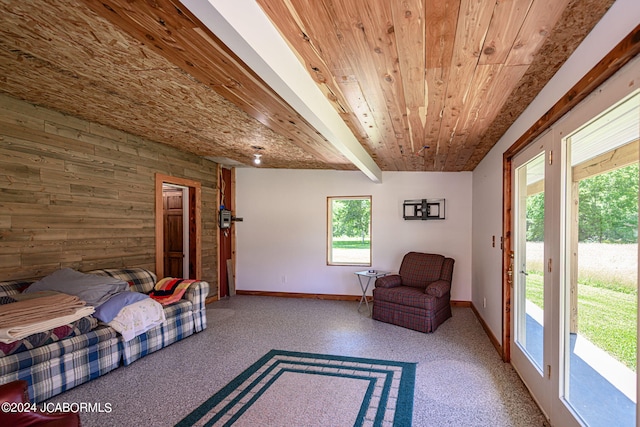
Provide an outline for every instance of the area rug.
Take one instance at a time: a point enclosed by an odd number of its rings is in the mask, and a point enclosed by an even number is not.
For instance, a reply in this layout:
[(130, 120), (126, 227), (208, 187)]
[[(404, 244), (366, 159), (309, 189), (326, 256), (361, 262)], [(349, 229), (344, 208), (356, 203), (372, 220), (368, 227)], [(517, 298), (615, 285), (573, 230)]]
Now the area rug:
[(411, 426), (416, 366), (412, 363), (276, 350), (272, 350), (247, 369), (178, 423), (177, 427), (194, 426), (388, 426)]

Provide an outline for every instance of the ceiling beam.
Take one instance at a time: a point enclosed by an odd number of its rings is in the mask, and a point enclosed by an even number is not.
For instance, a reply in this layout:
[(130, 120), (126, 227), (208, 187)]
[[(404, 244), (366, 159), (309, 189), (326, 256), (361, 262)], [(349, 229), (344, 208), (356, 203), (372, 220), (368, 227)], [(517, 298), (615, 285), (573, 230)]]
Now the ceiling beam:
[[(639, 140), (636, 140), (610, 151), (604, 153), (598, 156), (589, 159), (572, 167), (572, 181), (575, 183), (602, 174), (614, 171), (615, 170), (638, 162), (639, 156)], [(540, 179), (527, 185), (527, 196), (531, 196), (540, 193), (544, 191), (544, 179)]]
[(572, 171), (572, 180), (576, 182), (598, 175), (609, 172), (630, 165), (639, 161), (639, 140), (636, 140), (610, 151), (604, 153), (596, 157), (587, 160), (577, 165), (573, 166)]
[(382, 172), (373, 159), (363, 147), (337, 112), (330, 103), (284, 40), (254, 0), (238, 0), (231, 2), (224, 0), (180, 0), (188, 9), (277, 93), (336, 148), (370, 179), (378, 183), (382, 183)]

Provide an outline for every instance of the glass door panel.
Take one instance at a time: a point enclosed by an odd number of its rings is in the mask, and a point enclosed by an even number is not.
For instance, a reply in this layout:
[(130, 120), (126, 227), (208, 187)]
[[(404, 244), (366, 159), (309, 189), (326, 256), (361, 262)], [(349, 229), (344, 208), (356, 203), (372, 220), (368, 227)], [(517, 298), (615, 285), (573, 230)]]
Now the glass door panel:
[[(565, 200), (566, 216), (564, 243), (565, 265), (562, 283), (564, 299), (562, 311), (562, 355), (564, 376), (561, 381), (561, 397), (586, 426), (636, 426), (636, 390), (638, 247), (638, 146), (640, 123), (639, 95), (635, 94), (564, 139), (566, 154)], [(604, 404), (609, 410), (603, 411)]]
[(546, 158), (551, 153), (548, 149), (553, 134), (547, 133), (513, 158), (512, 170), (513, 266), (511, 337), (511, 363), (534, 396), (547, 418), (551, 410), (551, 382), (547, 376), (552, 333), (549, 306), (550, 275), (547, 271), (545, 261), (548, 257), (548, 247), (545, 241), (549, 238), (551, 227), (549, 210), (550, 208), (549, 179), (544, 175), (550, 173)]
[(544, 340), (544, 276), (543, 272), (544, 242), (545, 192), (544, 194), (545, 153), (541, 152), (526, 163), (516, 168), (516, 202), (515, 227), (516, 233), (514, 259), (514, 296), (515, 304), (514, 321), (515, 343), (541, 374), (543, 370)]

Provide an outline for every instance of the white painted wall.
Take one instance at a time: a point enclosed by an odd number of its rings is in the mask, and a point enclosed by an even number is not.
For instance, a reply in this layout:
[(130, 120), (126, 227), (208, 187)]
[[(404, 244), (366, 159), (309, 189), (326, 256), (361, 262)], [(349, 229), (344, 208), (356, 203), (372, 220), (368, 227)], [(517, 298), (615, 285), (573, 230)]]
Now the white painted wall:
[[(452, 300), (471, 301), (471, 242), (472, 172), (449, 173), (433, 172), (384, 172), (381, 185), (374, 183), (360, 172), (343, 171), (291, 170), (240, 168), (236, 170), (236, 215), (244, 218), (243, 222), (237, 223), (236, 289), (280, 292), (344, 295), (357, 295), (361, 293), (354, 272), (367, 268), (350, 266), (328, 266), (326, 257), (327, 215), (327, 197), (372, 195), (372, 262), (375, 269), (397, 271), (404, 253), (411, 251), (439, 253), (456, 259), (452, 288)], [(402, 219), (404, 199), (446, 198), (446, 219), (430, 221), (406, 221)]]
[[(501, 272), (502, 254), (499, 247), (491, 248), (491, 236), (495, 234), (498, 241), (502, 231), (502, 167), (503, 153), (574, 85), (616, 45), (640, 23), (640, 2), (636, 0), (618, 0), (536, 98), (508, 130), (473, 172), (473, 234), (472, 253), (473, 257), (472, 276), (472, 302), (496, 338), (501, 341), (502, 333), (502, 295)], [(482, 307), (485, 297), (487, 302), (486, 308)]]

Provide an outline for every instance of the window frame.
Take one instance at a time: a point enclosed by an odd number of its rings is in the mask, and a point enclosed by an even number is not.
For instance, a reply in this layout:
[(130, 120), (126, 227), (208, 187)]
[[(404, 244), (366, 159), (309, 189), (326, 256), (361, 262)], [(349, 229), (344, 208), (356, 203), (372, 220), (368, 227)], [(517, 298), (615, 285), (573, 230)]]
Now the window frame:
[[(363, 195), (359, 196), (327, 196), (327, 244), (326, 257), (327, 265), (332, 266), (361, 266), (370, 267), (372, 264), (372, 220), (373, 204), (371, 195)], [(338, 262), (333, 260), (333, 210), (332, 208), (334, 200), (369, 200), (369, 253), (368, 262)]]

